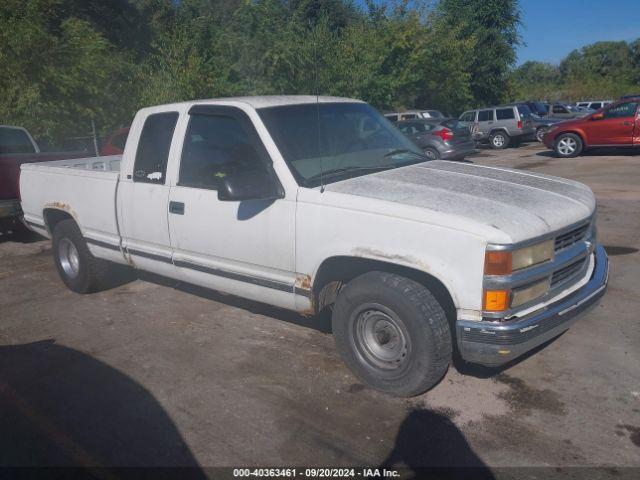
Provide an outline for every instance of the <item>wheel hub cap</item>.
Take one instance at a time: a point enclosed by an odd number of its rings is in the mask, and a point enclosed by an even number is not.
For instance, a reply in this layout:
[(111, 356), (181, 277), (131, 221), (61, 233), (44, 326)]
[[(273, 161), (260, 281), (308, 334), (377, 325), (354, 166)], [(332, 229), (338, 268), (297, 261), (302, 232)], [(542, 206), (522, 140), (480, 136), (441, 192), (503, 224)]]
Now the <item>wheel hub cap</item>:
[(61, 266), (66, 275), (71, 278), (75, 278), (79, 272), (79, 264), (80, 264), (78, 251), (73, 243), (68, 238), (63, 238), (59, 243), (58, 250), (58, 254)]
[(494, 137), (494, 145), (498, 146), (502, 146), (504, 143), (504, 137), (500, 135), (498, 135)]
[(558, 143), (558, 150), (561, 154), (566, 155), (574, 153), (577, 147), (577, 143), (575, 139), (571, 138), (562, 138)]
[(408, 345), (404, 333), (392, 315), (380, 310), (370, 308), (360, 313), (356, 320), (356, 339), (363, 354), (369, 362), (380, 368), (387, 369), (395, 369), (402, 365), (407, 356)]

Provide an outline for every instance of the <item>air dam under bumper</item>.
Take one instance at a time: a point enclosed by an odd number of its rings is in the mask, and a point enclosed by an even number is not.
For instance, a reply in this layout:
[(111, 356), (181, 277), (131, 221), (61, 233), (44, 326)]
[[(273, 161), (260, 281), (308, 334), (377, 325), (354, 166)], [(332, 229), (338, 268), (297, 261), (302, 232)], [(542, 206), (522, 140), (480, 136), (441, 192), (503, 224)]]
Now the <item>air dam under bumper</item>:
[(544, 310), (520, 320), (501, 322), (483, 322), (458, 320), (457, 324), (458, 344), (462, 358), (469, 362), (492, 366), (497, 366), (508, 362), (566, 331), (582, 312), (596, 304), (603, 295), (607, 286), (609, 267), (607, 254), (601, 245), (597, 245), (595, 252), (595, 265), (591, 279), (578, 290), (567, 297), (547, 306)]

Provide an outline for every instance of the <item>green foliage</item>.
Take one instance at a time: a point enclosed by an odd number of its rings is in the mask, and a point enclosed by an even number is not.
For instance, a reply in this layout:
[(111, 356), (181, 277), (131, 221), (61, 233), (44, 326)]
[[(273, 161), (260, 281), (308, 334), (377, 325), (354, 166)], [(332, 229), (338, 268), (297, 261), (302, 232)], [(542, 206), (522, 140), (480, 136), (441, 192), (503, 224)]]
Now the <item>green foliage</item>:
[(640, 91), (640, 39), (633, 42), (598, 42), (573, 51), (562, 60), (558, 66), (537, 62), (527, 62), (514, 70), (511, 77), (514, 97), (520, 99), (531, 98), (538, 99), (576, 101), (583, 99), (614, 99), (623, 95)]
[[(102, 134), (129, 122), (137, 109), (144, 106), (200, 98), (262, 94), (326, 94), (360, 98), (381, 109), (410, 108), (437, 108), (453, 114), (474, 105), (501, 101), (508, 90), (507, 73), (514, 60), (519, 19), (516, 0), (394, 0), (383, 4), (371, 1), (363, 8), (350, 0), (5, 0), (0, 3), (0, 122), (23, 125), (39, 136), (53, 139), (87, 134), (93, 119)], [(638, 63), (638, 45), (633, 56)]]

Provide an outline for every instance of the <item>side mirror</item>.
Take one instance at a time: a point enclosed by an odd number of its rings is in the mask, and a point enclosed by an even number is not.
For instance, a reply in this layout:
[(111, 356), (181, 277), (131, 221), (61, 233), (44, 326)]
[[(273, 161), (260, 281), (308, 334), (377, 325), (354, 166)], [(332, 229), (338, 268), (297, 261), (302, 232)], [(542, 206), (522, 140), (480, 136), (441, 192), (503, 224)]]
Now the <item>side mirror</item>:
[(219, 183), (218, 190), (218, 199), (221, 201), (236, 201), (283, 198), (283, 190), (273, 176), (268, 173), (262, 173), (253, 172), (223, 178)]
[(601, 120), (604, 118), (604, 114), (600, 112), (599, 113), (595, 113), (591, 116), (591, 120), (597, 121), (595, 120)]

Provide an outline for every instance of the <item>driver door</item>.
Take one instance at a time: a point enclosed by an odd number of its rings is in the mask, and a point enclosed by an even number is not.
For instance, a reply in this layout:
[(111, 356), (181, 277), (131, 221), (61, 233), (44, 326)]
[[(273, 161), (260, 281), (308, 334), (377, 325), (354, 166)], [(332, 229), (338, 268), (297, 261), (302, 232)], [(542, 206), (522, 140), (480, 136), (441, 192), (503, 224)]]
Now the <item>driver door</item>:
[(169, 231), (174, 254), (173, 260), (183, 280), (210, 288), (290, 308), (294, 308), (294, 241), (295, 201), (283, 199), (232, 201), (218, 200), (218, 183), (227, 176), (266, 171), (271, 168), (271, 160), (248, 116), (240, 108), (224, 106), (198, 106), (191, 109), (181, 157), (178, 178), (169, 195)]
[(603, 118), (596, 120), (592, 117), (585, 128), (588, 138), (588, 145), (632, 146), (634, 142), (634, 128), (637, 133), (636, 123), (637, 119), (638, 102), (631, 101), (622, 103), (607, 109), (602, 112)]

